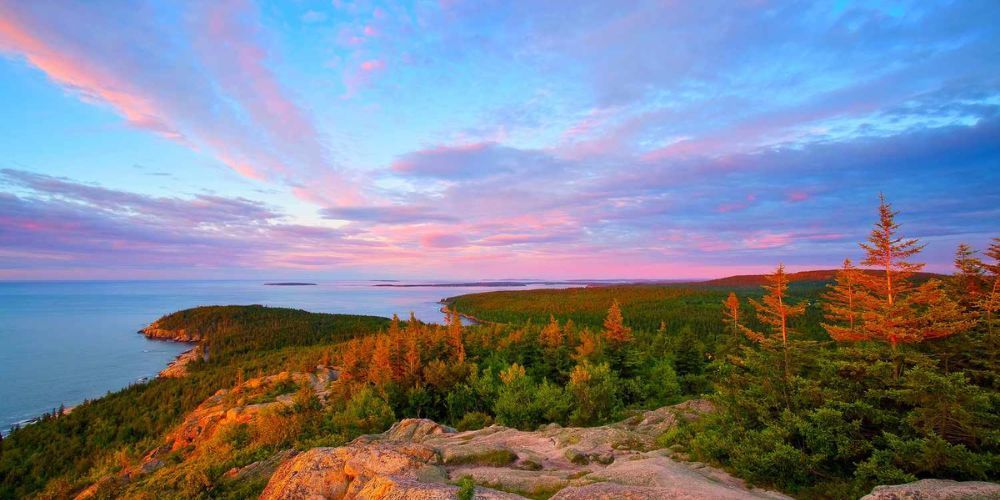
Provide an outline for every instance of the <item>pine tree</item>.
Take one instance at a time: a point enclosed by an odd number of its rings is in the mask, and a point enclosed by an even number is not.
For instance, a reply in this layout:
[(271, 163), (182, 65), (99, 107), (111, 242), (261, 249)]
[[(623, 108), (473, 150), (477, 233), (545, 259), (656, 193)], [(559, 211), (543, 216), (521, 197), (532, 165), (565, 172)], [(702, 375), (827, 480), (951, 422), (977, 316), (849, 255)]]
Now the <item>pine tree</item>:
[(845, 259), (842, 267), (837, 273), (834, 284), (828, 285), (829, 290), (823, 297), (825, 301), (823, 305), (825, 311), (823, 327), (834, 341), (853, 341), (866, 340), (867, 336), (862, 329), (861, 306), (864, 299), (860, 283), (861, 273), (852, 263), (850, 259)]
[(390, 324), (389, 331), (390, 338), (394, 338), (398, 337), (401, 333), (400, 320), (397, 314), (393, 313)]
[(957, 248), (954, 262), (955, 272), (951, 279), (951, 288), (958, 301), (963, 308), (972, 313), (978, 313), (978, 310), (983, 303), (983, 298), (986, 292), (987, 283), (984, 263), (979, 259), (975, 257), (975, 252), (968, 244), (962, 243)]
[[(728, 319), (732, 323), (733, 333), (739, 333), (740, 305), (739, 299), (734, 292), (730, 292), (726, 299), (723, 303), (724, 307), (724, 313)], [(665, 329), (665, 325), (663, 325), (664, 331)]]
[(422, 367), (421, 351), (419, 337), (415, 334), (407, 336), (407, 347), (405, 357), (405, 376), (406, 380), (412, 383), (417, 383)]
[(868, 242), (860, 244), (868, 255), (862, 264), (877, 267), (879, 274), (860, 274), (863, 293), (862, 310), (863, 330), (866, 338), (887, 342), (896, 353), (900, 344), (912, 343), (954, 335), (968, 328), (970, 324), (956, 303), (943, 293), (937, 280), (931, 279), (916, 287), (909, 279), (912, 274), (922, 269), (925, 264), (908, 261), (923, 249), (917, 239), (906, 239), (898, 235), (899, 225), (894, 221), (896, 213), (880, 194), (879, 219), (871, 233)]
[(982, 309), (984, 313), (988, 336), (995, 347), (997, 343), (994, 338), (994, 323), (1000, 309), (1000, 237), (993, 239), (985, 254), (993, 262), (989, 263), (984, 263), (984, 268), (989, 274), (988, 292), (984, 293)]
[(362, 373), (362, 366), (361, 345), (358, 340), (352, 340), (344, 344), (340, 354), (341, 360), (341, 371), (340, 378), (348, 381), (353, 380), (360, 380)]
[(631, 342), (633, 338), (631, 329), (624, 325), (623, 318), (618, 301), (614, 300), (604, 321), (604, 335), (611, 345), (615, 346)]
[(595, 356), (600, 347), (598, 336), (587, 329), (584, 329), (579, 336), (580, 341), (575, 350), (573, 357), (576, 361), (581, 362), (585, 360), (588, 360)]
[(878, 298), (883, 298), (889, 307), (894, 306), (897, 296), (904, 294), (912, 288), (907, 278), (924, 267), (923, 263), (911, 263), (906, 260), (922, 251), (924, 245), (920, 245), (917, 239), (905, 239), (898, 235), (899, 224), (894, 221), (899, 212), (893, 211), (890, 205), (880, 193), (879, 220), (871, 232), (867, 243), (861, 243), (861, 247), (866, 251), (866, 257), (862, 265), (874, 267), (883, 272), (882, 276), (874, 275), (864, 275), (868, 287)]
[(539, 341), (542, 346), (547, 349), (556, 349), (563, 345), (563, 333), (558, 321), (550, 314), (550, 321), (541, 331), (539, 337)]
[(743, 325), (739, 326), (740, 330), (751, 339), (758, 343), (767, 344), (771, 337), (779, 337), (784, 355), (784, 371), (786, 379), (790, 378), (789, 337), (792, 331), (788, 324), (789, 320), (804, 313), (805, 309), (805, 303), (794, 305), (788, 303), (787, 291), (789, 281), (783, 264), (779, 264), (773, 274), (767, 276), (768, 284), (763, 287), (766, 292), (761, 301), (750, 299), (751, 305), (755, 308), (758, 320), (768, 328), (769, 332), (757, 332)]
[(416, 318), (414, 312), (411, 311), (409, 317), (406, 328), (406, 332), (407, 336), (414, 336), (419, 335), (420, 331), (420, 323)]
[(387, 335), (378, 335), (375, 340), (375, 344), (370, 365), (368, 371), (368, 380), (377, 386), (383, 386), (392, 380), (392, 365), (391, 352), (389, 338)]
[(393, 314), (388, 333), (391, 357), (392, 375), (393, 380), (402, 380), (405, 376), (406, 339), (401, 327), (399, 318), (397, 314)]
[(455, 359), (459, 365), (464, 364), (466, 355), (462, 332), (461, 316), (455, 311), (449, 309), (449, 322), (447, 336), (447, 341), (450, 349)]

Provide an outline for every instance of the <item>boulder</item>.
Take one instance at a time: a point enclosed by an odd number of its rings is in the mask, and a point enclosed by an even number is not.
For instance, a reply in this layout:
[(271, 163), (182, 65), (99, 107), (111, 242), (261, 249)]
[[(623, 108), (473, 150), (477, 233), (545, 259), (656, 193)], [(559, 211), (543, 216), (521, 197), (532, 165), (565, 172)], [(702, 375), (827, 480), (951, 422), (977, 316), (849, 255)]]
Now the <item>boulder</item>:
[(443, 434), (456, 433), (455, 429), (437, 423), (427, 419), (418, 419), (412, 418), (402, 420), (396, 423), (387, 431), (380, 436), (383, 440), (396, 441), (420, 442), (431, 436), (437, 436)]

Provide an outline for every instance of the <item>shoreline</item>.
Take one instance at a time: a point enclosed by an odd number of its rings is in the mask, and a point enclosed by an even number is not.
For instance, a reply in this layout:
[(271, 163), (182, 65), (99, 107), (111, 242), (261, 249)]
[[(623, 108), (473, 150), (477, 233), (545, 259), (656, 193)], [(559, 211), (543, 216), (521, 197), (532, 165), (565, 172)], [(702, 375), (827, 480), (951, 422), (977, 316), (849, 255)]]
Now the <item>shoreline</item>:
[[(194, 352), (199, 349), (199, 340), (180, 340), (160, 335), (151, 335), (145, 331), (149, 328), (154, 327), (155, 322), (137, 332), (144, 335), (148, 340), (184, 344), (191, 346), (174, 357), (167, 365), (154, 375), (140, 377), (115, 391), (119, 391), (136, 384), (146, 383), (161, 377), (167, 378), (182, 377), (186, 375), (186, 365), (198, 358), (202, 354)], [(5, 428), (0, 429), (0, 434), (4, 437), (8, 436), (12, 427), (22, 428), (40, 421), (44, 416), (50, 413), (46, 411), (38, 415), (15, 422)], [(63, 407), (63, 416), (67, 415), (81, 405), (92, 400), (86, 398), (71, 404), (60, 403)], [(165, 330), (155, 330), (161, 334)]]
[(180, 353), (160, 371), (156, 375), (147, 381), (157, 378), (178, 378), (186, 376), (187, 372), (186, 366), (193, 361), (201, 357), (200, 344), (196, 342), (174, 341), (163, 339), (150, 339), (153, 340), (168, 342), (174, 342), (192, 345), (190, 348)]
[[(466, 326), (480, 325), (499, 325), (501, 323), (484, 320), (465, 313), (455, 312), (461, 318), (468, 320), (470, 324)], [(452, 312), (448, 306), (449, 304), (444, 300), (438, 301), (443, 306), (438, 310), (442, 313), (446, 315)]]

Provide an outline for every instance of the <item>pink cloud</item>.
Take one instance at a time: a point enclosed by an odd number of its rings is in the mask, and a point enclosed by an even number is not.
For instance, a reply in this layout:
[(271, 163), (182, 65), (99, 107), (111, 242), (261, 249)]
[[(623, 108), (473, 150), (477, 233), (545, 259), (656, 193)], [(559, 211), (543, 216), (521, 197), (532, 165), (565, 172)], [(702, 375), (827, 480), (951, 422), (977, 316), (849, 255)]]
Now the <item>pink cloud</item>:
[(112, 72), (89, 66), (73, 54), (61, 51), (30, 31), (30, 27), (18, 23), (14, 13), (4, 11), (4, 7), (0, 4), (0, 48), (10, 52), (20, 53), (27, 61), (41, 70), (58, 83), (78, 92), (85, 98), (106, 103), (118, 110), (130, 125), (152, 131), (171, 139), (181, 139), (181, 134), (162, 119), (163, 113), (152, 99), (130, 89), (130, 84)]
[[(107, 105), (121, 115), (130, 126), (149, 131), (197, 151), (205, 151), (241, 175), (258, 180), (285, 181), (336, 173), (320, 134), (305, 111), (299, 107), (266, 64), (268, 52), (260, 40), (256, 8), (242, 0), (204, 3), (205, 9), (188, 15), (193, 54), (176, 54), (178, 43), (154, 27), (156, 11), (149, 8), (130, 10), (126, 19), (103, 12), (99, 4), (62, 4), (56, 7), (30, 3), (0, 4), (0, 50), (19, 55), (58, 84), (79, 96), (81, 100)], [(341, 177), (334, 185), (342, 196), (352, 196), (355, 188)], [(100, 26), (114, 18), (114, 30)]]
[(466, 239), (460, 235), (445, 233), (434, 233), (430, 234), (427, 234), (421, 237), (421, 243), (424, 247), (439, 248), (449, 248), (462, 246), (466, 243)]
[(788, 245), (792, 240), (792, 235), (785, 233), (760, 233), (747, 236), (743, 240), (744, 246), (751, 249), (765, 249), (781, 247)]

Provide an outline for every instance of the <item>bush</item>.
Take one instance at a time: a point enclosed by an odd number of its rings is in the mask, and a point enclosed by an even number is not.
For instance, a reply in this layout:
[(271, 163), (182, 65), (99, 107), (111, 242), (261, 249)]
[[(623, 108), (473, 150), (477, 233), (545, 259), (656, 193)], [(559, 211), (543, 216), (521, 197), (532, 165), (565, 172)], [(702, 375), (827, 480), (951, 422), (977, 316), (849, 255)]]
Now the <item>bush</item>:
[(536, 413), (535, 401), (536, 385), (525, 373), (524, 367), (514, 363), (500, 374), (502, 382), (494, 408), (494, 412), (498, 422), (504, 425), (524, 430), (532, 430), (539, 424), (539, 417)]
[(343, 429), (349, 438), (364, 434), (371, 434), (385, 431), (395, 422), (396, 418), (392, 408), (385, 399), (369, 386), (365, 386), (351, 397), (347, 404), (345, 409), (334, 416), (333, 420), (336, 425)]
[(456, 429), (459, 431), (476, 430), (487, 427), (493, 424), (493, 418), (488, 414), (482, 412), (475, 411), (466, 413), (456, 425)]
[(681, 395), (681, 387), (677, 376), (669, 359), (663, 359), (654, 363), (644, 374), (641, 378), (643, 397), (643, 405), (647, 407), (659, 407), (679, 402)]
[(572, 395), (575, 405), (575, 409), (570, 416), (571, 425), (583, 426), (596, 425), (613, 420), (617, 415), (620, 409), (620, 402), (618, 398), (618, 380), (607, 363), (594, 366), (588, 363), (584, 363), (576, 366), (571, 374), (567, 391)]
[(473, 480), (470, 476), (463, 476), (458, 482), (459, 490), (457, 495), (459, 500), (472, 500), (475, 495), (475, 484)]

